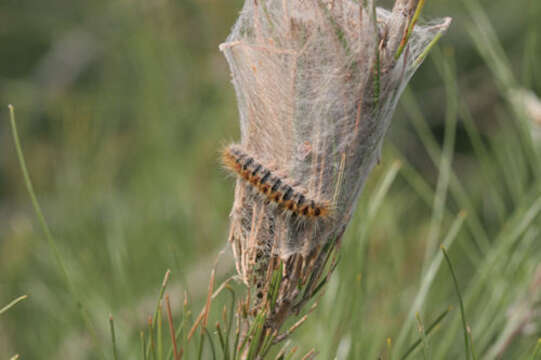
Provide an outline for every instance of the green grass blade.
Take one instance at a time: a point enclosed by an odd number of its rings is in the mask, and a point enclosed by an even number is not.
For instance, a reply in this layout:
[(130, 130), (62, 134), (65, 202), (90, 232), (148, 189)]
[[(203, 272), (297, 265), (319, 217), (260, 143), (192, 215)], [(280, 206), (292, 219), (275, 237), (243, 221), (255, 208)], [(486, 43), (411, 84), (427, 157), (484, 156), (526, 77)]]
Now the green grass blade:
[(227, 326), (227, 332), (225, 335), (225, 346), (228, 353), (227, 359), (228, 357), (229, 359), (229, 344), (231, 333), (231, 332), (233, 325), (235, 311), (236, 297), (235, 293), (232, 287), (228, 285), (227, 284), (226, 288), (231, 294), (232, 297), (229, 312), (229, 318)]
[[(170, 274), (170, 270), (168, 269), (165, 274), (163, 279), (162, 282), (158, 299), (153, 317), (151, 319), (151, 327), (154, 328), (156, 324), (159, 313), (161, 316), (161, 312), (160, 310), (161, 304), (168, 282)], [(149, 353), (152, 349), (149, 347), (146, 354), (148, 358), (149, 357)], [(152, 336), (151, 332), (148, 337)], [(160, 331), (162, 330), (157, 330)], [(150, 338), (149, 341), (150, 343)]]
[(457, 100), (457, 90), (454, 73), (454, 66), (444, 58), (440, 51), (435, 51), (434, 56), (436, 65), (440, 64), (440, 72), (444, 80), (446, 99), (445, 124), (444, 139), (441, 154), (438, 178), (433, 206), (432, 216), (425, 254), (425, 265), (428, 260), (436, 251), (436, 243), (441, 231), (441, 227), (444, 217), (447, 200), (448, 192), (454, 152), (456, 135), (458, 107)]
[(143, 331), (141, 331), (140, 334), (140, 341), (142, 352), (143, 360), (147, 360), (148, 358), (146, 350), (147, 346), (146, 345), (145, 336)]
[[(490, 242), (487, 234), (478, 215), (476, 207), (473, 205), (471, 200), (455, 172), (451, 169), (449, 173), (449, 181), (450, 192), (460, 208), (465, 209), (470, 214), (467, 221), (468, 227), (471, 231), (478, 247), (485, 253), (490, 247)], [(416, 132), (420, 138), (430, 158), (435, 166), (440, 169), (441, 150), (435, 137), (420, 109), (418, 104), (411, 92), (406, 89), (402, 96), (402, 103), (411, 120)]]
[(205, 335), (202, 330), (201, 332), (199, 345), (198, 356), (198, 360), (202, 360), (204, 358), (202, 357), (203, 353), (204, 345)]
[(280, 263), (279, 267), (275, 270), (272, 276), (269, 292), (270, 301), (270, 305), (271, 313), (274, 309), (274, 305), (275, 306), (278, 295), (281, 282), (282, 281), (283, 263)]
[(527, 157), (529, 161), (531, 169), (537, 177), (541, 177), (541, 167), (538, 166), (541, 161), (541, 153), (536, 152), (529, 129), (527, 125), (529, 121), (525, 115), (521, 105), (514, 100), (511, 89), (518, 89), (520, 85), (517, 81), (513, 73), (511, 62), (507, 56), (500, 41), (499, 40), (487, 14), (477, 0), (464, 0), (462, 1), (473, 21), (469, 25), (468, 31), (479, 53), (491, 70), (497, 86), (502, 95), (507, 101), (513, 111), (517, 121), (516, 124), (520, 133), (520, 142), (523, 147), (523, 152)]
[(468, 328), (468, 336), (470, 344), (471, 349), (472, 357), (473, 360), (477, 360), (477, 358), (474, 346), (473, 338), (471, 330), (471, 328)]
[[(413, 29), (419, 17), (425, 2), (425, 0), (419, 0), (414, 14), (411, 20), (410, 21), (406, 34), (396, 53), (395, 54), (395, 60), (398, 60), (403, 51), (406, 46), (410, 36), (413, 31)], [(437, 34), (441, 37), (441, 32)], [(430, 47), (427, 49), (430, 50)]]
[[(451, 310), (451, 308), (448, 308), (448, 309), (438, 316), (434, 322), (430, 325), (426, 331), (426, 336), (428, 336), (447, 315)], [(418, 339), (417, 341), (413, 343), (400, 359), (405, 360), (408, 356), (414, 352), (418, 346), (422, 343), (422, 339)]]
[(224, 360), (228, 360), (229, 358), (229, 350), (226, 344), (221, 328), (219, 322), (217, 322), (216, 325), (216, 332), (218, 336), (219, 343), (222, 350), (223, 358)]
[[(477, 266), (473, 279), (469, 281), (468, 290), (464, 297), (465, 305), (469, 307), (479, 303), (485, 290), (493, 287), (494, 277), (501, 273), (506, 272), (506, 266), (509, 255), (512, 251), (520, 242), (523, 238), (522, 236), (535, 222), (541, 214), (541, 199), (538, 189), (534, 189), (532, 193), (525, 196), (522, 202), (511, 215), (493, 241), (493, 245), (490, 250)], [(462, 326), (461, 319), (457, 318), (448, 325), (446, 333), (438, 348), (438, 352), (434, 358), (444, 358), (449, 353), (456, 342), (455, 335)]]
[(205, 327), (203, 331), (204, 331), (204, 333), (207, 337), (209, 341), (210, 346), (212, 354), (212, 359), (215, 360), (216, 360), (216, 353), (215, 349), (214, 342), (207, 328)]
[(157, 325), (157, 351), (158, 359), (161, 360), (163, 359), (163, 340), (162, 335), (163, 337), (162, 326), (162, 308), (161, 304), (158, 308)]
[[(8, 105), (10, 116), (10, 121), (12, 132), (12, 136), (14, 141), (19, 164), (21, 168), (26, 189), (31, 199), (31, 202), (43, 232), (44, 232), (50, 250), (63, 277), (69, 292), (75, 300), (78, 309), (83, 322), (92, 339), (96, 349), (101, 349), (98, 342), (95, 330), (86, 312), (86, 308), (82, 300), (78, 295), (68, 274), (67, 269), (58, 249), (54, 238), (45, 219), (36, 195), (34, 189), (27, 167), (19, 137), (15, 117), (15, 111), (13, 105)], [(100, 350), (102, 359), (105, 356)]]
[(54, 257), (61, 272), (70, 289), (72, 286), (66, 267), (60, 255), (54, 238), (51, 233), (40, 206), (34, 191), (33, 184), (30, 178), (19, 137), (15, 117), (14, 107), (11, 105), (8, 106), (10, 113), (10, 122), (12, 130), (12, 135), (14, 140), (15, 146), (25, 185), (31, 199), (32, 205), (37, 216), (39, 222), (48, 242), (49, 247), (52, 252)]
[(401, 176), (410, 186), (421, 198), (424, 203), (428, 206), (432, 206), (434, 197), (434, 191), (423, 176), (411, 165), (405, 157), (396, 147), (389, 143), (388, 148), (389, 148), (393, 158), (399, 159), (401, 166), (401, 170), (400, 172)]
[(271, 329), (267, 329), (263, 343), (261, 347), (260, 356), (264, 357), (266, 355), (273, 344), (272, 343), (275, 338), (275, 333), (271, 333)]
[(382, 204), (389, 190), (401, 168), (402, 164), (400, 161), (395, 161), (390, 167), (384, 176), (384, 177), (370, 201), (368, 209), (368, 217), (369, 215), (368, 224), (374, 218)]
[(419, 313), (417, 313), (416, 316), (418, 327), (418, 329), (420, 336), (423, 352), (423, 354), (424, 360), (428, 360), (430, 359), (428, 342), (427, 337), (423, 323)]
[(232, 359), (235, 360), (237, 360), (238, 346), (239, 345), (240, 331), (238, 328), (236, 331), (235, 338), (235, 340), (233, 348), (233, 355)]
[(414, 63), (415, 66), (419, 66), (424, 60), (431, 50), (438, 42), (443, 35), (443, 31), (438, 32), (435, 36), (422, 52), (416, 59)]
[(110, 315), (109, 318), (110, 331), (111, 335), (112, 345), (113, 358), (114, 360), (118, 360), (117, 348), (116, 344), (116, 340), (114, 324), (114, 320), (112, 315)]
[(157, 359), (156, 346), (156, 342), (155, 338), (153, 322), (152, 321), (152, 317), (149, 316), (148, 322), (149, 338), (149, 343), (148, 348), (151, 356), (149, 358), (153, 360), (159, 360)]
[(262, 336), (266, 315), (264, 310), (259, 313), (254, 321), (254, 325), (253, 326), (255, 330), (248, 349), (248, 354), (247, 359), (249, 360), (254, 359), (260, 346), (259, 346), (262, 340)]
[[(437, 253), (422, 278), (421, 284), (410, 310), (408, 317), (399, 334), (395, 347), (396, 351), (400, 351), (404, 343), (407, 339), (408, 333), (410, 331), (411, 325), (414, 319), (414, 315), (421, 310), (428, 296), (428, 293), (439, 270), (443, 259), (442, 253)], [(462, 228), (466, 216), (466, 212), (460, 212), (451, 226), (443, 242), (443, 247), (450, 248)]]
[[(471, 350), (468, 333), (468, 328), (465, 313), (464, 306), (457, 279), (455, 273), (454, 268), (450, 259), (444, 246), (442, 244), (441, 249), (444, 255), (446, 261), (449, 267), (459, 301), (462, 321), (464, 336), (465, 345), (466, 359), (470, 359), (470, 355), (473, 354), (473, 350)], [(475, 354), (473, 357), (475, 358)]]

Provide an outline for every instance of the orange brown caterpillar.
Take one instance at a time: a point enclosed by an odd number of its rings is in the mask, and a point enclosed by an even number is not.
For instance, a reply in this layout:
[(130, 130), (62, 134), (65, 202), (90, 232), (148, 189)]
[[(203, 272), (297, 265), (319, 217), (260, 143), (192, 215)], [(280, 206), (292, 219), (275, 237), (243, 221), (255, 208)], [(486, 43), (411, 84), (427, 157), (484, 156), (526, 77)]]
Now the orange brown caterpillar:
[(312, 219), (321, 218), (327, 218), (330, 214), (330, 209), (329, 205), (321, 202), (317, 202), (308, 198), (300, 191), (293, 186), (289, 185), (284, 179), (274, 173), (253, 157), (248, 154), (237, 145), (230, 145), (223, 150), (222, 159), (224, 166), (236, 174), (242, 179), (253, 186), (254, 189), (260, 194), (280, 208), (287, 211), (296, 217)]

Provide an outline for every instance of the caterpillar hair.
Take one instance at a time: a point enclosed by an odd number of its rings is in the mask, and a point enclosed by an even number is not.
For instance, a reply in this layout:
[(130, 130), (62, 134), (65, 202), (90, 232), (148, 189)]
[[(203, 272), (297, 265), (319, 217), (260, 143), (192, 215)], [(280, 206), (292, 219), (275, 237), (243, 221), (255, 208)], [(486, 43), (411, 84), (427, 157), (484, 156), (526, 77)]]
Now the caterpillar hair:
[(224, 166), (250, 185), (261, 195), (266, 199), (275, 204), (280, 208), (301, 219), (314, 219), (319, 218), (323, 219), (329, 217), (331, 212), (329, 204), (325, 202), (318, 201), (311, 199), (304, 193), (292, 185), (288, 184), (287, 180), (279, 176), (264, 165), (253, 156), (250, 155), (238, 145), (230, 145), (223, 150), (222, 159)]

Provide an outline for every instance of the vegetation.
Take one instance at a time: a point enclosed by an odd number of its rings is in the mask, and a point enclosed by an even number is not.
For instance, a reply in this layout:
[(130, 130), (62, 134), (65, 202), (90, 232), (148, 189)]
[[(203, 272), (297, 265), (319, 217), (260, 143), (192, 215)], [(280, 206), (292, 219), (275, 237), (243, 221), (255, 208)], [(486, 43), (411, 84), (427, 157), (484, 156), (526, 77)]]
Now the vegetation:
[[(233, 186), (219, 166), (218, 151), (224, 142), (238, 137), (236, 105), (227, 67), (218, 50), (241, 4), (186, 1), (43, 2), (29, 1), (0, 3), (5, 22), (0, 34), (3, 56), (0, 60), (0, 104), (6, 104), (0, 115), (0, 328), (0, 358), (10, 358), (18, 353), (23, 358), (172, 358), (175, 352), (169, 338), (169, 318), (178, 336), (177, 353), (184, 351), (184, 358), (223, 358), (222, 347), (234, 352), (235, 335), (231, 308), (244, 288), (233, 281), (219, 285), (236, 273), (225, 239)], [(534, 1), (465, 1), (452, 3), (428, 0), (423, 11), (428, 16), (452, 15), (455, 23), (415, 76), (396, 113), (380, 164), (371, 176), (343, 242), (337, 268), (307, 320), (283, 343), (286, 353), (301, 358), (314, 348), (321, 359), (480, 358), (535, 358), (540, 356), (541, 246), (541, 149), (534, 122), (515, 91), (525, 89), (541, 95), (541, 71), (538, 64), (541, 4)], [(16, 105), (19, 136), (36, 197), (51, 235), (45, 235), (28, 195), (10, 128), (9, 103)]]

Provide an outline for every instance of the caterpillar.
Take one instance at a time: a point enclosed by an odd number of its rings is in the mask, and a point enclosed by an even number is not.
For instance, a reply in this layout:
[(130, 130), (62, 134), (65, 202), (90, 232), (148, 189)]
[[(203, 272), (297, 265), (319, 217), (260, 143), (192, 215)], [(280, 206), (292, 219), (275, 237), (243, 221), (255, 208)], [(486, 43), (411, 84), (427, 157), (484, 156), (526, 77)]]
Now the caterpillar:
[(330, 207), (328, 203), (315, 201), (307, 197), (303, 192), (291, 185), (283, 178), (274, 173), (252, 156), (248, 154), (237, 145), (230, 145), (224, 149), (222, 156), (222, 161), (225, 167), (240, 177), (244, 181), (253, 186), (254, 189), (265, 198), (291, 214), (295, 217), (311, 219), (322, 218), (327, 218), (330, 214)]

